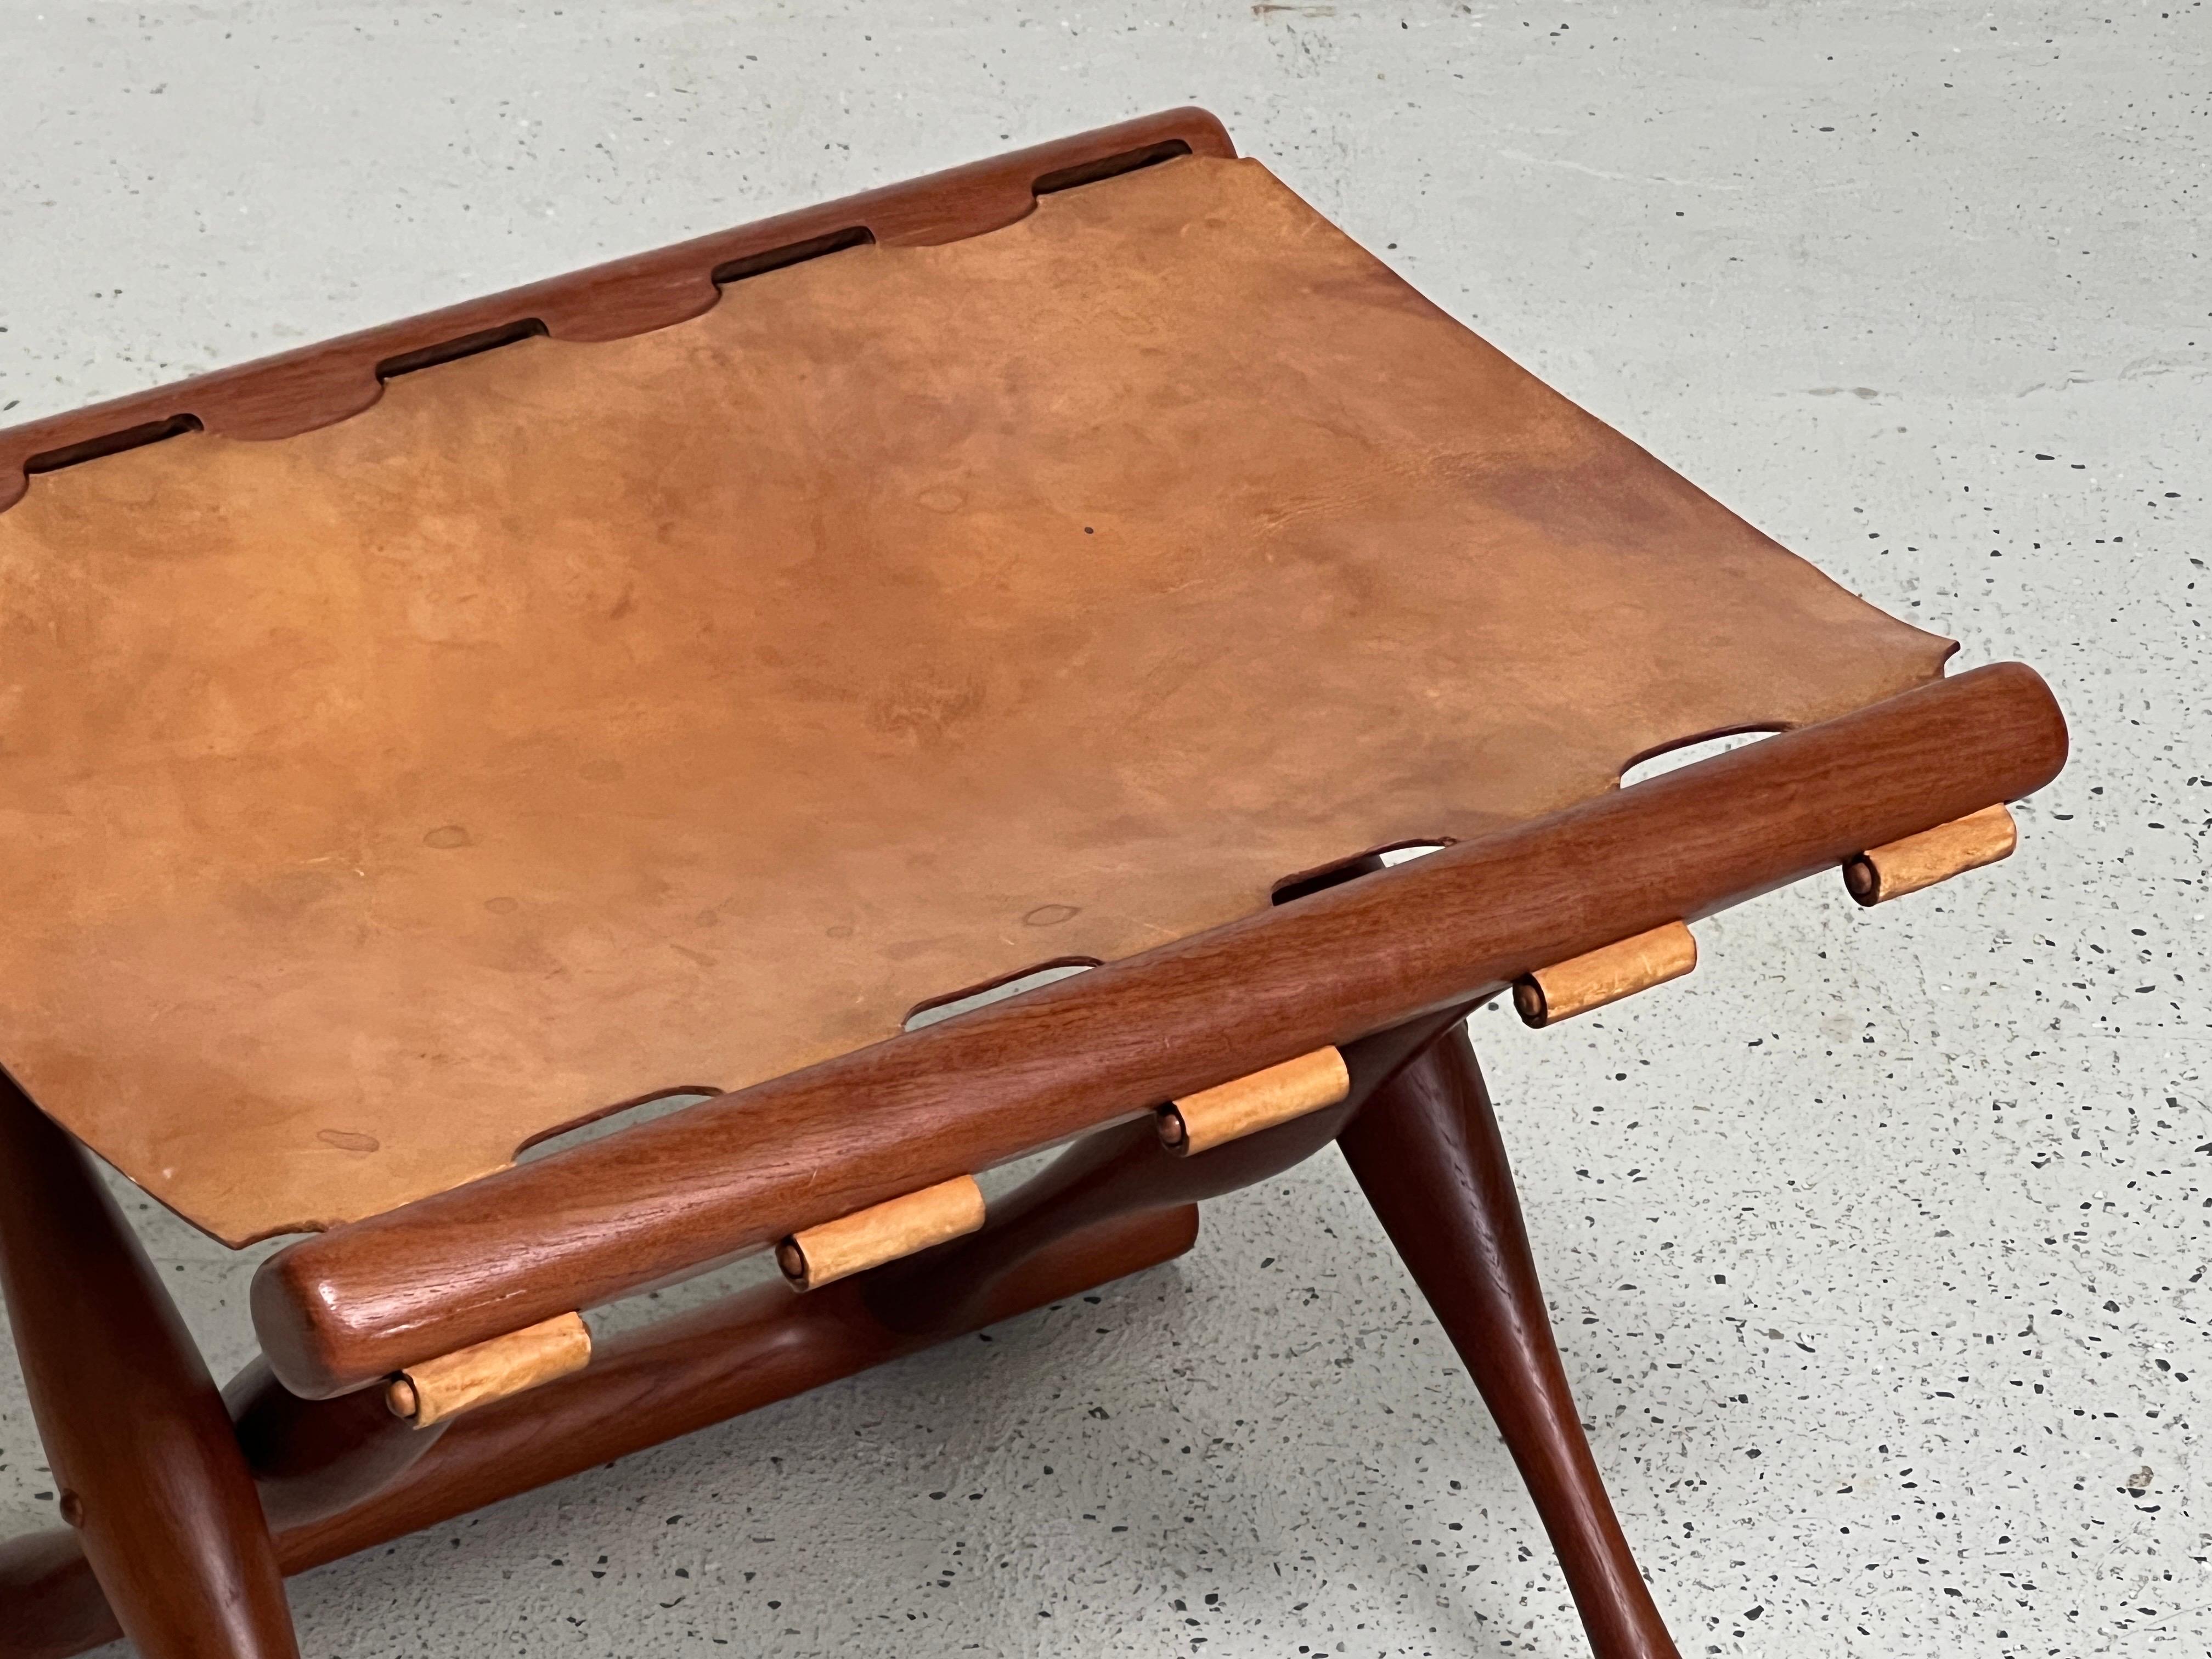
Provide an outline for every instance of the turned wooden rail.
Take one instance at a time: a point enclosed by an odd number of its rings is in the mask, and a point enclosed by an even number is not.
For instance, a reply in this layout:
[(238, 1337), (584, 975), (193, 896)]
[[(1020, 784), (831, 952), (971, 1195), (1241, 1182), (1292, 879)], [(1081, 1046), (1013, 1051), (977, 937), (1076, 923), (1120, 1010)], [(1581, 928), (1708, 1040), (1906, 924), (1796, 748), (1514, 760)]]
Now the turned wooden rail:
[[(585, 1369), (422, 1431), (392, 1417), (377, 1395), (358, 1395), (394, 1436), (380, 1448), (388, 1472), (351, 1481), (326, 1475), (303, 1482), (261, 1476), (276, 1565), (294, 1576), (909, 1353), (957, 1334), (1066, 1297), (1182, 1254), (1196, 1237), (1198, 1211), (1188, 1205), (1131, 1214), (1050, 1242), (958, 1308), (957, 1321), (909, 1332), (889, 1331), (866, 1311), (866, 1279), (855, 1278), (804, 1298), (768, 1284), (614, 1340)], [(0, 1542), (0, 1659), (64, 1659), (116, 1639), (123, 1631), (86, 1559), (82, 1532), (59, 1528)], [(256, 1362), (229, 1391), (257, 1407), (276, 1386)], [(312, 1432), (292, 1401), (293, 1430), (282, 1446), (248, 1448), (277, 1458)], [(340, 1436), (349, 1451), (362, 1448), (358, 1422)], [(223, 1650), (199, 1646), (191, 1659), (209, 1659)]]
[(1893, 842), (2036, 790), (2057, 774), (2067, 752), (2064, 720), (2042, 679), (2023, 665), (2002, 663), (1960, 675), (916, 1031), (300, 1243), (265, 1262), (253, 1283), (253, 1317), (272, 1367), (295, 1391), (321, 1398), (366, 1385), (410, 1364), (619, 1296), (921, 1188), (994, 1165), (1244, 1073), (1504, 988), (1521, 975), (1673, 921), (1693, 920)]

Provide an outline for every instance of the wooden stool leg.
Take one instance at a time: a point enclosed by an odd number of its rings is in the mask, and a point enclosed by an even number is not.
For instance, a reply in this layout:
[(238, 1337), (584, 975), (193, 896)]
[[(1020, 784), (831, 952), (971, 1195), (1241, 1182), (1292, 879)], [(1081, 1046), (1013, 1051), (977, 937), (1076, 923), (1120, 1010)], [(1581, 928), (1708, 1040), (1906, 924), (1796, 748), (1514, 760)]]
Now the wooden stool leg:
[(0, 1075), (0, 1276), (31, 1405), (60, 1494), (62, 1515), (71, 1522), (121, 1626), (143, 1659), (296, 1659), (297, 1650), (275, 1555), (258, 1497), (216, 1385), (143, 1251), (81, 1147)]
[(1598, 1659), (1680, 1659), (1637, 1567), (1594, 1463), (1553, 1340), (1504, 1148), (1465, 1025), (1457, 1023), (1377, 1091), (1340, 1137), (1339, 1146), (1383, 1226), (1474, 1379), (1529, 1488)]

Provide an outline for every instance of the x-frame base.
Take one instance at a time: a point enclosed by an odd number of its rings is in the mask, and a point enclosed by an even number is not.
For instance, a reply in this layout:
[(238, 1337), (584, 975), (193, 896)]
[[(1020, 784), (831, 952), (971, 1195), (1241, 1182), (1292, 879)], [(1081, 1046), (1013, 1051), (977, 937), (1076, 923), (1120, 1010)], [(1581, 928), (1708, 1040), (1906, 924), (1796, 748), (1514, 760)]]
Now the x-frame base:
[(1173, 1158), (1142, 1121), (1093, 1134), (997, 1206), (984, 1232), (800, 1297), (769, 1285), (605, 1344), (586, 1370), (462, 1417), (442, 1432), (414, 1431), (386, 1413), (376, 1390), (320, 1403), (294, 1399), (256, 1362), (218, 1397), (157, 1279), (82, 1150), (12, 1087), (0, 1099), (0, 1267), (30, 1395), (73, 1527), (0, 1544), (0, 1659), (62, 1659), (127, 1632), (147, 1659), (289, 1659), (296, 1653), (280, 1579), (1175, 1257), (1195, 1241), (1198, 1201), (1265, 1178), (1334, 1140), (1483, 1394), (1534, 1495), (1598, 1659), (1674, 1659), (1677, 1653), (1630, 1553), (1584, 1438), (1551, 1334), (1503, 1147), (1459, 1011), (1351, 1044), (1353, 1093), (1343, 1104), (1191, 1158)]

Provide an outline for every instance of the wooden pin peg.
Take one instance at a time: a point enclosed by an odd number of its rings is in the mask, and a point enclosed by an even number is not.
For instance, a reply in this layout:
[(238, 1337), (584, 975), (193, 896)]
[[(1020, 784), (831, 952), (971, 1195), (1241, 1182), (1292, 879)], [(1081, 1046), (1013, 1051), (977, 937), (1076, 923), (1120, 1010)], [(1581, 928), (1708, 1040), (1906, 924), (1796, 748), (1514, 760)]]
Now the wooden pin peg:
[(483, 1404), (512, 1395), (586, 1366), (592, 1353), (590, 1334), (579, 1314), (572, 1312), (413, 1366), (390, 1379), (386, 1390), (386, 1402), (393, 1413), (424, 1428)]
[(2006, 805), (1999, 804), (1927, 830), (1861, 853), (1844, 861), (1842, 868), (1847, 891), (1862, 906), (1870, 906), (1934, 884), (1953, 876), (2005, 859), (2017, 846), (2017, 827)]
[(1158, 1125), (1162, 1143), (1180, 1156), (1200, 1152), (1344, 1100), (1351, 1091), (1350, 1075), (1340, 1050), (1330, 1046), (1177, 1100), (1158, 1110)]
[(980, 1229), (985, 1220), (986, 1206), (982, 1192), (972, 1176), (963, 1176), (787, 1237), (776, 1248), (777, 1265), (794, 1288), (806, 1291)]
[(1513, 987), (1514, 1006), (1526, 1024), (1540, 1029), (1690, 973), (1697, 963), (1696, 940), (1686, 926), (1677, 921), (1523, 976)]

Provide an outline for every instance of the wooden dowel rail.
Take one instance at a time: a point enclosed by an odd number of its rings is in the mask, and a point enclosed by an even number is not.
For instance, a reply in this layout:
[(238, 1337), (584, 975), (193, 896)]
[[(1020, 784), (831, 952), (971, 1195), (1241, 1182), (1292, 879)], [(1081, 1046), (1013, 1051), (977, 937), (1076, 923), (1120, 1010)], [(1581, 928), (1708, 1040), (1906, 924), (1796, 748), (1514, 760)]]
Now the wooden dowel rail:
[(2000, 664), (1959, 675), (985, 1007), (295, 1244), (264, 1263), (254, 1279), (253, 1318), (271, 1365), (288, 1386), (311, 1397), (343, 1393), (422, 1360), (741, 1252), (937, 1182), (981, 1170), (1218, 1082), (1503, 988), (1522, 974), (1672, 921), (1689, 921), (2044, 786), (2064, 763), (2065, 723), (2045, 684), (2025, 665)]
[[(1194, 1243), (1200, 1222), (1194, 1204), (1107, 1219), (1042, 1246), (950, 1321), (922, 1330), (890, 1331), (867, 1313), (865, 1277), (800, 1298), (773, 1283), (736, 1293), (691, 1312), (613, 1338), (585, 1368), (420, 1433), (397, 1424), (374, 1395), (362, 1399), (419, 1450), (408, 1467), (362, 1496), (341, 1476), (332, 1489), (344, 1502), (320, 1504), (293, 1494), (272, 1504), (264, 1483), (278, 1566), (294, 1576), (925, 1348), (950, 1336), (1063, 1300), (1179, 1255)], [(60, 1528), (0, 1542), (0, 1659), (64, 1659), (114, 1640), (121, 1632), (86, 1563), (78, 1532)]]

